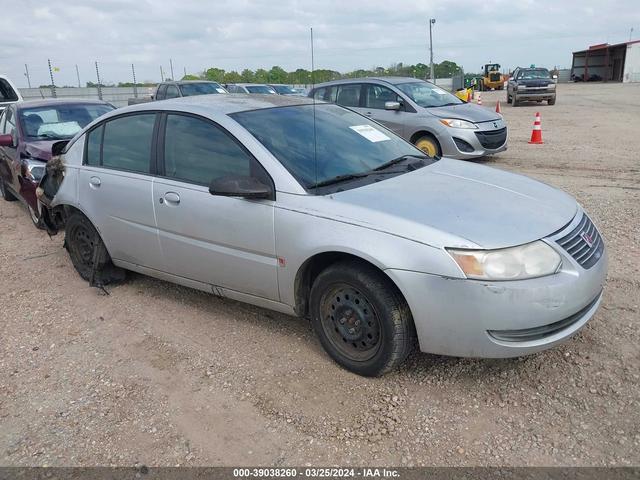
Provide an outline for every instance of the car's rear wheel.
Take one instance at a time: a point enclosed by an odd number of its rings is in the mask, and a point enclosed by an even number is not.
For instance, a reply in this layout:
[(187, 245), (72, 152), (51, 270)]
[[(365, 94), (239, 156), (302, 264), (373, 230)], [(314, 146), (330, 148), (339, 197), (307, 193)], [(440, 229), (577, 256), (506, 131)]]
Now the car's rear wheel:
[(417, 148), (421, 150), (430, 157), (435, 157), (441, 155), (441, 150), (438, 141), (431, 135), (424, 135), (418, 138), (414, 143)]
[(310, 301), (311, 318), (314, 329), (327, 353), (339, 364), (352, 372), (366, 376), (379, 376), (399, 366), (406, 358), (415, 346), (415, 330), (409, 309), (405, 301), (390, 280), (372, 266), (354, 261), (345, 261), (330, 266), (319, 275), (313, 284)]
[(96, 229), (86, 217), (80, 213), (74, 213), (67, 219), (65, 230), (65, 244), (74, 267), (83, 279), (97, 284), (104, 285), (124, 279), (124, 270), (114, 266), (107, 250)]
[(0, 196), (2, 196), (3, 197), (5, 201), (14, 201), (18, 199), (10, 192), (8, 190), (2, 178), (0, 178)]

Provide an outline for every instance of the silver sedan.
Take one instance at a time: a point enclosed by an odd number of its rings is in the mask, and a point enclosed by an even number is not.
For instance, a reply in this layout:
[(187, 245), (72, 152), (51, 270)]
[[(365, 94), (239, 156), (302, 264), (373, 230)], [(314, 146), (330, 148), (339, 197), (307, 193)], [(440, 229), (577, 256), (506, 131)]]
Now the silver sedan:
[(328, 354), (343, 367), (366, 376), (380, 375), (401, 364), (416, 345), (424, 352), (468, 357), (513, 357), (541, 351), (568, 339), (585, 325), (598, 308), (608, 267), (602, 235), (574, 199), (564, 192), (522, 176), (446, 158), (431, 158), (377, 123), (340, 106), (283, 96), (211, 95), (140, 105), (114, 111), (89, 125), (68, 144), (60, 162), (51, 163), (38, 191), (49, 230), (65, 227), (69, 255), (80, 276), (100, 286), (119, 279), (127, 269), (222, 296), (309, 319)]

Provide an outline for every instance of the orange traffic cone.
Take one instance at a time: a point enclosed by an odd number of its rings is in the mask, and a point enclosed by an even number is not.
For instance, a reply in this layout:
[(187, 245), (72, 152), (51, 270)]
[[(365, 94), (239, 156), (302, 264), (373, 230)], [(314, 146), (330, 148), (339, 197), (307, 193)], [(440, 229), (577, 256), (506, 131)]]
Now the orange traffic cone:
[(539, 112), (537, 112), (536, 115), (532, 132), (530, 141), (527, 143), (532, 144), (543, 144), (541, 125), (541, 117)]
[(472, 96), (471, 89), (468, 89), (467, 92), (467, 103), (471, 103), (472, 99)]
[(478, 97), (477, 102), (478, 105), (482, 105), (482, 102), (481, 95), (482, 94), (478, 93)]
[(501, 113), (499, 114), (503, 113), (501, 111), (500, 103), (498, 99), (496, 106), (496, 110), (495, 108), (496, 113)]

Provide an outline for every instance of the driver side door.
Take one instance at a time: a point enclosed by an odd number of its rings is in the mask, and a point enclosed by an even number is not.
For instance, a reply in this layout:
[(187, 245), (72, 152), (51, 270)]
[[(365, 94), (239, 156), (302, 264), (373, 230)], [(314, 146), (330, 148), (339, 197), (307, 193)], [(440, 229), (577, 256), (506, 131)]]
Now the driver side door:
[(160, 242), (166, 271), (184, 278), (272, 300), (279, 300), (277, 284), (277, 259), (275, 249), (274, 220), (274, 200), (249, 200), (241, 198), (212, 195), (208, 190), (212, 180), (230, 175), (246, 175), (256, 177), (273, 188), (273, 183), (265, 170), (257, 161), (237, 140), (221, 127), (208, 119), (190, 114), (169, 113), (164, 115), (160, 128), (158, 171), (153, 187), (153, 199)]

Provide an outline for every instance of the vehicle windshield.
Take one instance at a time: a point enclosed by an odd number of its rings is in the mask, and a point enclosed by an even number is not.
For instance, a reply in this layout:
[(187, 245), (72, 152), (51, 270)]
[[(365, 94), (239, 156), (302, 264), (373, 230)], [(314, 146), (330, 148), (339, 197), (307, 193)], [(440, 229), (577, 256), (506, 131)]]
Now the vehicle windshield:
[(276, 94), (276, 91), (272, 88), (268, 86), (264, 85), (246, 85), (245, 88), (247, 89), (249, 93), (258, 94)]
[(378, 124), (358, 114), (336, 105), (321, 104), (317, 105), (302, 105), (270, 108), (236, 113), (230, 115), (246, 129), (276, 157), (307, 190), (337, 177), (362, 175), (384, 166), (390, 162), (406, 156), (424, 158), (424, 153), (412, 145)]
[(112, 105), (104, 104), (61, 104), (30, 108), (20, 108), (19, 113), (19, 119), (25, 136), (29, 138), (59, 140), (72, 138), (75, 134), (98, 117), (114, 109)]
[(208, 94), (220, 94), (227, 93), (221, 85), (215, 82), (198, 82), (196, 83), (191, 83), (179, 84), (179, 87), (183, 96), (205, 95)]
[(287, 85), (273, 85), (272, 87), (278, 94), (285, 95), (289, 95), (293, 94), (294, 95), (299, 93), (293, 88)]
[(395, 85), (417, 104), (422, 107), (428, 108), (462, 104), (464, 102), (455, 96), (435, 85), (424, 81), (407, 82)]
[(526, 80), (531, 79), (550, 79), (550, 72), (546, 69), (536, 69), (534, 70), (522, 70), (518, 76), (518, 79), (522, 79)]

